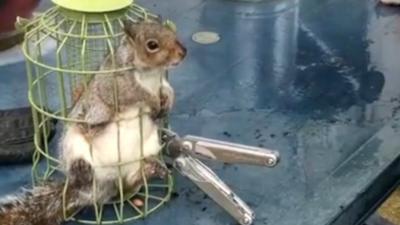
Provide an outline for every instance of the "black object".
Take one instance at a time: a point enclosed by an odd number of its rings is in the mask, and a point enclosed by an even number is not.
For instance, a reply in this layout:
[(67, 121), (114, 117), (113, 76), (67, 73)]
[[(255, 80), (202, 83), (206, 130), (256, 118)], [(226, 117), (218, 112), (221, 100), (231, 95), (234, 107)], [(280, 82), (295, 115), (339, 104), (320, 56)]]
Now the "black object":
[[(0, 165), (22, 163), (28, 163), (32, 161), (32, 156), (35, 148), (34, 143), (34, 127), (31, 110), (28, 106), (23, 108), (19, 108), (6, 110), (0, 110)], [(55, 121), (49, 121), (48, 141), (54, 136), (55, 131)], [(43, 138), (40, 138), (41, 142), (38, 144), (43, 145)]]

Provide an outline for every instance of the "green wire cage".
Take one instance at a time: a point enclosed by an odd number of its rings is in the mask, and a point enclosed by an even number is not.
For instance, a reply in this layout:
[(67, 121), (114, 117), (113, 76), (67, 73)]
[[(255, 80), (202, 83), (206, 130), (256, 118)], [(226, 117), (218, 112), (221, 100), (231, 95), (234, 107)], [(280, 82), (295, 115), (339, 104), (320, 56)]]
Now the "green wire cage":
[[(69, 123), (80, 122), (67, 117), (73, 101), (73, 91), (78, 85), (87, 84), (92, 74), (119, 72), (128, 70), (132, 68), (116, 68), (111, 71), (97, 71), (105, 55), (113, 52), (123, 34), (123, 20), (139, 21), (144, 20), (154, 20), (158, 17), (129, 0), (99, 0), (95, 1), (81, 0), (54, 0), (55, 6), (25, 23), (20, 21), (20, 25), (25, 29), (25, 39), (22, 48), (26, 61), (29, 89), (28, 97), (31, 105), (35, 129), (35, 152), (33, 158), (32, 176), (34, 184), (47, 180), (57, 175), (60, 168), (60, 162), (57, 156), (56, 146), (46, 142), (51, 128), (52, 121), (58, 121), (57, 130), (62, 129), (63, 125)], [(66, 219), (88, 224), (106, 224), (121, 223), (145, 217), (169, 200), (173, 184), (172, 177), (168, 176), (164, 179), (146, 181), (138, 193), (126, 194), (130, 191), (120, 189), (120, 193), (116, 200), (100, 206), (94, 205), (89, 209), (85, 209), (70, 215), (65, 215)], [(143, 199), (143, 206), (137, 206), (131, 201), (134, 197)], [(53, 46), (54, 50), (45, 52), (48, 46)], [(88, 211), (95, 213), (84, 213)]]

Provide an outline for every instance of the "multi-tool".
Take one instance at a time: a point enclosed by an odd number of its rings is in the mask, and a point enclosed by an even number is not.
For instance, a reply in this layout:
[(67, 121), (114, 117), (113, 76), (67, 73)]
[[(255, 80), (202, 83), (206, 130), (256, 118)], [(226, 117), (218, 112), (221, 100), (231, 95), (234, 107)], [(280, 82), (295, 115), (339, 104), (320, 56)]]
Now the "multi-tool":
[(168, 129), (163, 129), (162, 136), (164, 143), (166, 143), (165, 154), (172, 159), (174, 168), (184, 176), (188, 178), (192, 181), (213, 200), (230, 214), (235, 219), (242, 225), (248, 225), (252, 224), (255, 218), (255, 214), (252, 209), (229, 188), (214, 172), (198, 159), (214, 160), (227, 163), (247, 164), (270, 167), (276, 166), (279, 160), (279, 154), (277, 151), (227, 142), (210, 139), (194, 136), (189, 136), (180, 137), (175, 133)]

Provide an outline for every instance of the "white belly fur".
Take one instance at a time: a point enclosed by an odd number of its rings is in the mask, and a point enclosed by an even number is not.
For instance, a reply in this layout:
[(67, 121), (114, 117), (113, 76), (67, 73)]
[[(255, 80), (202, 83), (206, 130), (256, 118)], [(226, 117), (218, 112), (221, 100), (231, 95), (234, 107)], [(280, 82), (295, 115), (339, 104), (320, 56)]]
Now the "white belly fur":
[(113, 122), (108, 125), (101, 134), (95, 137), (92, 141), (92, 151), (89, 143), (75, 125), (69, 126), (62, 141), (62, 159), (67, 167), (75, 159), (82, 158), (88, 161), (95, 168), (95, 176), (98, 181), (114, 180), (119, 178), (119, 171), (117, 165), (119, 162), (124, 164), (121, 168), (121, 175), (126, 182), (133, 181), (133, 177), (139, 172), (140, 166), (139, 160), (144, 157), (158, 154), (161, 149), (158, 133), (158, 127), (148, 115), (142, 116), (143, 146), (143, 156), (141, 150), (140, 121), (138, 115), (139, 107), (133, 107), (120, 114), (119, 131), (120, 140), (118, 144), (118, 127), (117, 122)]
[[(132, 182), (139, 171), (141, 158), (157, 154), (161, 151), (161, 146), (158, 133), (158, 126), (147, 114), (142, 116), (142, 123), (143, 145), (141, 145), (139, 107), (143, 107), (143, 111), (147, 112), (151, 109), (140, 104), (131, 107), (120, 113), (115, 117), (120, 119), (119, 125), (115, 122), (110, 123), (100, 135), (95, 137), (92, 141), (92, 147), (88, 142), (76, 126), (73, 124), (67, 127), (66, 132), (62, 141), (61, 153), (63, 164), (68, 167), (73, 160), (80, 158), (87, 160), (94, 167), (95, 173), (95, 178), (99, 181), (107, 181), (119, 179), (119, 170), (117, 164), (124, 164), (121, 168), (121, 175), (128, 185)], [(158, 94), (159, 88), (163, 85), (169, 85), (164, 76), (165, 72), (162, 70), (157, 70), (144, 73), (134, 73), (138, 82), (149, 91)], [(120, 139), (118, 144), (118, 126), (119, 128), (119, 135)], [(143, 156), (141, 152), (141, 146), (143, 146)]]

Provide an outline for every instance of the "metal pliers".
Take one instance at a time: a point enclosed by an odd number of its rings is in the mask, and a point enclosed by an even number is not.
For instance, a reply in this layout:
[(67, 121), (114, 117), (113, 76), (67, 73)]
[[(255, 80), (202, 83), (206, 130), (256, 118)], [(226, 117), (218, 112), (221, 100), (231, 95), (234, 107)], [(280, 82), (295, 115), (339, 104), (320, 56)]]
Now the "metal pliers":
[(192, 181), (213, 200), (224, 209), (242, 225), (250, 225), (255, 218), (255, 214), (252, 209), (229, 188), (214, 172), (203, 163), (196, 158), (211, 160), (216, 160), (221, 162), (230, 163), (247, 164), (270, 167), (274, 167), (279, 161), (279, 154), (277, 151), (260, 148), (227, 142), (210, 139), (189, 135), (181, 138), (175, 133), (168, 129), (162, 129), (162, 143), (166, 143), (165, 154), (173, 160), (173, 167), (183, 175)]

